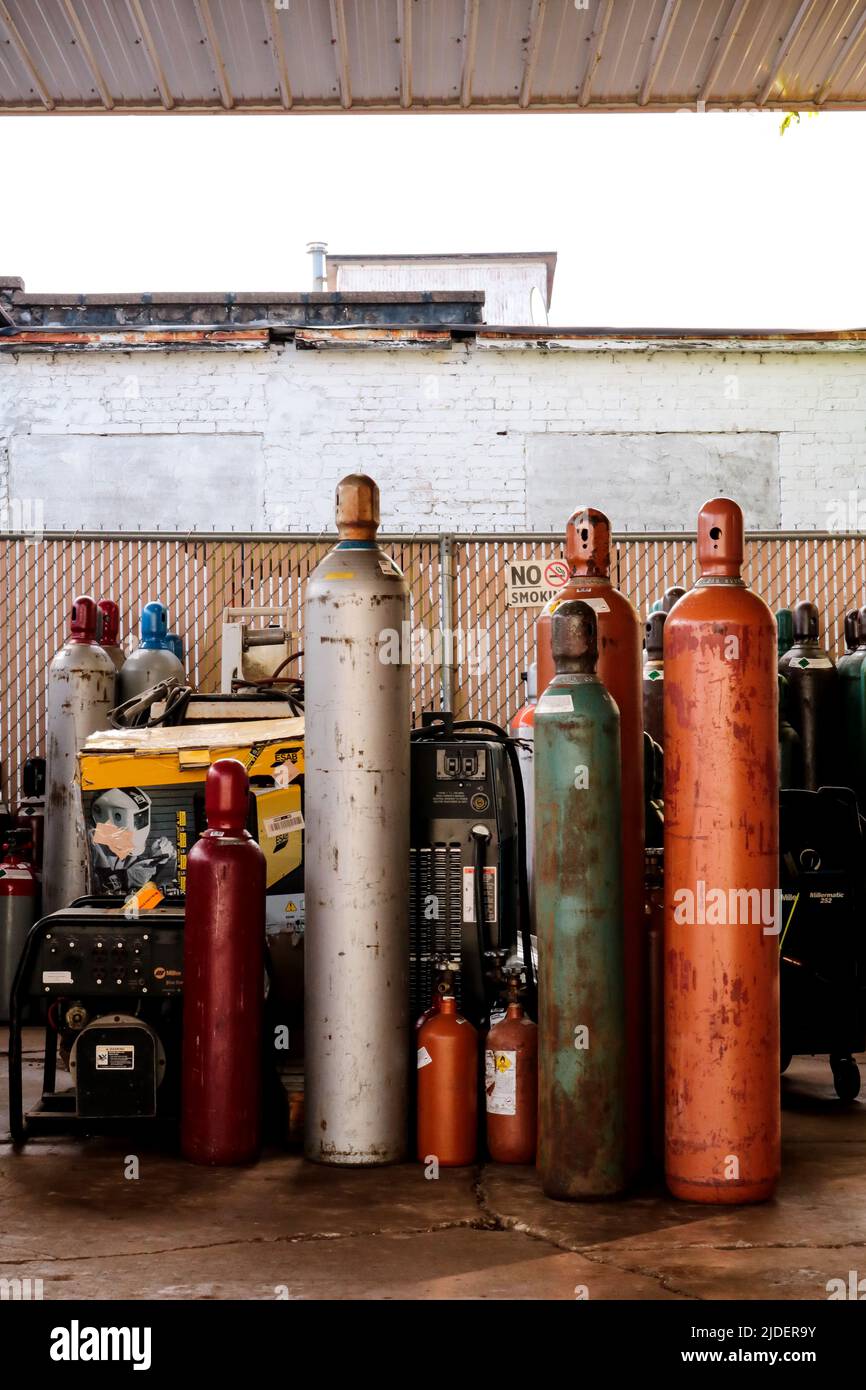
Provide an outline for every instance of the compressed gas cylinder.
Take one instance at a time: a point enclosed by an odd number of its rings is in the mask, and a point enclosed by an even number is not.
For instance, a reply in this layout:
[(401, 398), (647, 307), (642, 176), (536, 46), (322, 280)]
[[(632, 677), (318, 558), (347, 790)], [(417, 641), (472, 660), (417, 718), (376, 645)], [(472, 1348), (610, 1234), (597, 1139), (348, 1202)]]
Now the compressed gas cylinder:
[(439, 1012), (428, 1019), (417, 1034), (417, 1158), (425, 1164), (435, 1159), (439, 1166), (464, 1166), (475, 1162), (477, 1147), (478, 1067), (478, 1035), (472, 1024), (457, 1012), (456, 1000), (452, 994), (441, 998)]
[(666, 614), (670, 612), (678, 600), (685, 595), (686, 591), (682, 586), (671, 586), (665, 590), (661, 602), (661, 610)]
[(118, 605), (115, 601), (104, 599), (97, 604), (100, 613), (98, 642), (110, 657), (118, 671), (122, 668), (126, 659), (126, 655), (119, 644), (120, 614)]
[(845, 650), (846, 654), (856, 650), (859, 644), (861, 636), (860, 621), (860, 612), (857, 608), (845, 613), (843, 621), (843, 631)]
[(489, 1156), (496, 1163), (533, 1164), (536, 1158), (538, 1101), (538, 1026), (526, 1016), (518, 998), (518, 975), (511, 974), (509, 983), (506, 1015), (489, 1029), (485, 1042), (486, 1137)]
[(533, 827), (534, 803), (533, 780), (533, 736), (534, 714), (537, 698), (537, 666), (533, 661), (525, 674), (526, 692), (526, 702), (511, 721), (509, 732), (518, 742), (517, 754), (524, 794), (525, 816), (525, 841), (527, 849), (527, 865), (530, 899), (532, 890), (534, 834)]
[(7, 831), (3, 848), (3, 857), (0, 861), (0, 1022), (8, 1022), (11, 989), (26, 938), (36, 916), (37, 882), (29, 855), (32, 851), (28, 832), (24, 827)]
[(720, 497), (705, 504), (698, 517), (698, 559), (702, 576), (669, 616), (665, 629), (665, 944), (666, 1180), (674, 1197), (705, 1203), (751, 1203), (771, 1197), (778, 1179), (780, 1154), (779, 1037), (778, 695), (776, 631), (771, 610), (742, 582), (743, 516), (737, 503)]
[(667, 615), (665, 611), (652, 612), (645, 624), (643, 676), (643, 717), (644, 729), (660, 747), (664, 747), (663, 703), (664, 689), (663, 631)]
[(552, 618), (552, 648), (556, 672), (538, 700), (535, 725), (535, 900), (539, 963), (539, 1165), (545, 1195), (566, 1199), (612, 1195), (622, 1190), (627, 1181), (624, 956), (620, 779), (620, 722), (616, 705), (596, 674), (598, 655), (595, 611), (582, 601), (565, 600)]
[(122, 704), (165, 680), (175, 678), (182, 682), (186, 680), (183, 665), (167, 643), (167, 614), (164, 605), (158, 602), (150, 602), (142, 610), (140, 628), (141, 638), (139, 647), (125, 660), (118, 677), (118, 704)]
[(839, 679), (834, 663), (820, 642), (820, 622), (817, 608), (812, 602), (797, 603), (793, 611), (794, 644), (787, 653), (781, 669), (789, 684), (788, 717), (801, 738), (803, 761), (803, 787), (808, 790), (816, 790), (821, 786), (838, 784), (841, 774), (839, 750), (841, 710)]
[(777, 652), (780, 673), (784, 670), (787, 660), (788, 654), (794, 643), (793, 615), (789, 609), (780, 609), (775, 614), (775, 619), (777, 631)]
[(372, 1165), (398, 1161), (406, 1155), (408, 1122), (409, 995), (408, 990), (410, 667), (403, 637), (409, 622), (408, 587), (398, 566), (376, 545), (380, 493), (371, 478), (351, 474), (336, 488), (338, 544), (308, 578), (305, 604), (305, 1041), (305, 1153), (311, 1160), (340, 1165)]
[(170, 651), (172, 651), (179, 661), (183, 664), (184, 658), (184, 645), (182, 639), (178, 633), (169, 632), (166, 636), (166, 643)]
[(18, 826), (26, 830), (31, 844), (31, 860), (37, 880), (41, 888), (44, 841), (46, 768), (45, 760), (40, 757), (28, 757), (22, 766), (22, 792), (16, 819)]
[(92, 733), (108, 727), (108, 715), (115, 703), (116, 667), (97, 641), (97, 606), (91, 597), (78, 597), (72, 606), (67, 641), (49, 666), (47, 712), (46, 811), (43, 856), (43, 912), (47, 914), (63, 908), (88, 891), (89, 859), (78, 778), (78, 753), (86, 738)]
[(842, 715), (842, 752), (840, 778), (844, 785), (852, 786), (857, 793), (862, 813), (866, 813), (866, 698), (866, 681), (862, 678), (866, 664), (866, 608), (845, 615), (845, 633), (848, 650), (840, 657), (837, 666), (840, 688), (840, 700)]
[(264, 855), (245, 829), (248, 807), (248, 776), (242, 764), (234, 759), (220, 759), (209, 768), (205, 788), (206, 829), (188, 853), (185, 908), (181, 1144), (185, 1158), (200, 1164), (227, 1165), (251, 1161), (258, 1155), (261, 1139), (261, 1094), (266, 868)]
[(610, 578), (610, 525), (607, 516), (591, 507), (579, 508), (568, 521), (565, 552), (570, 566), (570, 578), (539, 616), (536, 631), (539, 693), (548, 687), (555, 674), (549, 634), (552, 616), (562, 601), (576, 599), (588, 602), (596, 614), (598, 637), (598, 676), (616, 704), (620, 718), (622, 784), (622, 859), (625, 948), (628, 1173), (636, 1174), (644, 1163), (647, 1120), (647, 966), (644, 909), (644, 837), (642, 635), (640, 619), (631, 602), (612, 586)]
[(790, 789), (803, 788), (803, 764), (801, 739), (788, 718), (789, 687), (785, 676), (779, 673), (778, 677), (779, 697), (779, 755), (780, 789)]

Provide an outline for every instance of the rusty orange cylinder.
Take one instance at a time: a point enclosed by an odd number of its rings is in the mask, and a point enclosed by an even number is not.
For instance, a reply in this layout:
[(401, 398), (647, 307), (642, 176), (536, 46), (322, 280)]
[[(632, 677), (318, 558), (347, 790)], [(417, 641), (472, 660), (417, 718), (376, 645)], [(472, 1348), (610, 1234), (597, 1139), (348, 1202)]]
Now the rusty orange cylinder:
[(743, 1203), (768, 1199), (776, 1187), (780, 1163), (779, 1024), (778, 707), (776, 628), (769, 607), (742, 582), (743, 516), (737, 503), (723, 497), (704, 504), (698, 520), (698, 559), (702, 577), (668, 616), (665, 626), (665, 830), (665, 1163), (668, 1188), (679, 1199), (708, 1203)]
[(447, 994), (441, 1000), (439, 1011), (424, 1023), (417, 1035), (417, 1150), (419, 1162), (425, 1163), (434, 1158), (444, 1167), (469, 1165), (475, 1161), (477, 1150), (478, 1098), (478, 1036), (474, 1027), (458, 1013), (455, 998)]
[(506, 1016), (490, 1028), (485, 1043), (485, 1081), (487, 1146), (491, 1160), (502, 1163), (533, 1164), (536, 1156), (538, 1112), (538, 1030), (536, 1024), (526, 1016), (520, 1003), (513, 999), (508, 1004)]
[(561, 602), (573, 599), (586, 601), (596, 612), (599, 657), (596, 673), (619, 709), (621, 751), (622, 851), (626, 1028), (626, 1164), (628, 1177), (634, 1177), (645, 1166), (648, 1116), (647, 947), (644, 902), (644, 789), (642, 625), (635, 607), (610, 582), (610, 524), (607, 516), (592, 507), (579, 507), (569, 519), (566, 532), (566, 556), (570, 569), (569, 579), (540, 613), (536, 628), (537, 690), (545, 691), (555, 674), (551, 640), (551, 617)]

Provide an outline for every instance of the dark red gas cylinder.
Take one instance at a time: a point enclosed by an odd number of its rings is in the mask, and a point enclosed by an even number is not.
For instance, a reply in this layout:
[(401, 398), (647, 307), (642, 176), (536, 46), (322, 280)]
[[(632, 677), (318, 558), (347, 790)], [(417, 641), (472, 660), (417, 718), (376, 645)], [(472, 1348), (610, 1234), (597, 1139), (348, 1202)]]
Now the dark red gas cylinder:
[(188, 856), (185, 922), (181, 1146), (186, 1159), (203, 1164), (228, 1165), (252, 1161), (260, 1149), (262, 1041), (266, 879), (264, 854), (245, 829), (249, 791), (247, 774), (240, 761), (221, 758), (209, 769), (205, 793), (206, 829)]

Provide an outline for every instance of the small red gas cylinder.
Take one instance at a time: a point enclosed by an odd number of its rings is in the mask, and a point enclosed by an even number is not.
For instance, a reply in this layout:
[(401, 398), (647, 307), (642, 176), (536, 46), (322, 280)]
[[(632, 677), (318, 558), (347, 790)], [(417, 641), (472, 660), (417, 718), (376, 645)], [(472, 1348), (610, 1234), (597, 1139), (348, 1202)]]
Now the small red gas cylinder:
[(249, 792), (247, 772), (239, 761), (221, 758), (208, 771), (205, 793), (206, 830), (188, 856), (184, 940), (184, 979), (181, 1144), (184, 1156), (192, 1162), (223, 1165), (253, 1161), (260, 1149), (262, 1044), (266, 879), (264, 854), (245, 829)]
[(512, 973), (509, 977), (507, 1013), (489, 1029), (485, 1045), (486, 1132), (489, 1155), (495, 1163), (533, 1164), (536, 1156), (538, 1108), (538, 1030), (536, 1024), (526, 1016), (518, 999), (518, 976)]
[(444, 995), (441, 1000), (439, 1011), (425, 1022), (417, 1036), (418, 1093), (417, 1098), (417, 1149), (419, 1162), (424, 1163), (435, 1157), (440, 1166), (467, 1166), (475, 1161), (477, 1149), (478, 1079), (478, 1036), (475, 1027), (457, 1012), (456, 1000), (453, 995)]
[(37, 883), (30, 857), (32, 850), (29, 832), (24, 828), (8, 830), (3, 841), (4, 854), (0, 866), (0, 1022), (8, 1021), (11, 990), (26, 938), (35, 919)]

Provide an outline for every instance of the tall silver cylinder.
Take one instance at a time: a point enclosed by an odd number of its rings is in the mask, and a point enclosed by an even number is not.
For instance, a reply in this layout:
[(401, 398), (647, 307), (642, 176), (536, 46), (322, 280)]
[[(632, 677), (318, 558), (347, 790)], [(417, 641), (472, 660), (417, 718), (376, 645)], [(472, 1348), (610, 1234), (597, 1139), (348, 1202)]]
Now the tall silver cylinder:
[(75, 610), (84, 611), (89, 603), (93, 609), (93, 639), (71, 639), (51, 661), (48, 680), (46, 780), (42, 910), (44, 915), (63, 908), (88, 891), (89, 855), (82, 810), (77, 755), (85, 740), (91, 733), (108, 727), (108, 714), (115, 704), (116, 669), (109, 655), (95, 642), (95, 607), (90, 600), (76, 600)]
[(402, 573), (373, 540), (342, 540), (311, 574), (306, 590), (304, 636), (305, 670), (305, 1153), (309, 1159), (334, 1165), (363, 1166), (396, 1162), (406, 1157), (408, 1122), (408, 959), (410, 720), (409, 595)]

